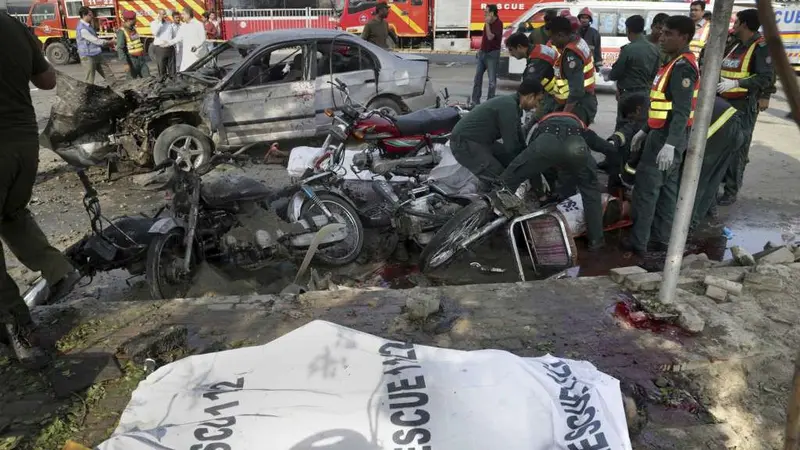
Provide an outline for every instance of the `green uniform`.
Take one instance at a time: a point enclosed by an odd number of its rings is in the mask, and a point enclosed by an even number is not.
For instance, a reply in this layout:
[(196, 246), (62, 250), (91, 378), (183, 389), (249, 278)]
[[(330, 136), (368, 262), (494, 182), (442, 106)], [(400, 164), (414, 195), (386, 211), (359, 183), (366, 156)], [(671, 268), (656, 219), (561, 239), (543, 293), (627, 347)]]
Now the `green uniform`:
[[(521, 119), (522, 111), (519, 105), (519, 94), (495, 97), (477, 106), (467, 115), (457, 123), (452, 132), (450, 146), (455, 159), (463, 166), (477, 176), (499, 177), (509, 163), (517, 156), (524, 144), (524, 138), (522, 134)], [(502, 144), (497, 140), (502, 139)]]
[(633, 136), (645, 126), (643, 122), (624, 119), (619, 124), (614, 133), (605, 140), (597, 138), (587, 138), (589, 133), (594, 134), (594, 132), (588, 129), (584, 136), (591, 149), (605, 155), (608, 177), (607, 192), (611, 193), (615, 189), (621, 187), (621, 183), (620, 176), (626, 163), (630, 157), (630, 146)]
[(712, 206), (716, 204), (718, 187), (726, 172), (734, 156), (741, 154), (741, 148), (746, 142), (741, 120), (743, 115), (722, 98), (717, 97), (715, 102), (698, 185), (691, 224), (692, 229), (706, 217)]
[(132, 56), (128, 54), (127, 50), (125, 33), (122, 29), (118, 29), (116, 38), (118, 43), (117, 47), (118, 59), (127, 64), (129, 69), (127, 73), (127, 78), (131, 79), (149, 77), (150, 75), (149, 69), (147, 62), (146, 56)]
[[(527, 78), (537, 78), (541, 79), (544, 76), (548, 78), (553, 78), (553, 66), (546, 61), (538, 58), (533, 58), (527, 57), (527, 64), (522, 77), (524, 81)], [(537, 121), (547, 114), (556, 110), (557, 104), (553, 96), (549, 93), (545, 92), (538, 108), (534, 111), (533, 116)], [(529, 56), (531, 54), (532, 46), (528, 51)]]
[(619, 128), (622, 117), (620, 106), (627, 98), (639, 94), (647, 95), (658, 70), (660, 66), (659, 61), (660, 57), (659, 50), (641, 35), (629, 43), (621, 47), (619, 58), (614, 64), (608, 76), (609, 80), (616, 82), (617, 91), (619, 92), (616, 124), (615, 128)]
[(529, 35), (529, 41), (532, 46), (538, 44), (545, 45), (550, 39), (546, 31), (544, 26), (539, 27), (534, 29)]
[[(27, 208), (36, 178), (39, 152), (37, 120), (31, 100), (29, 83), (32, 78), (45, 72), (49, 67), (41, 52), (39, 43), (24, 25), (12, 17), (0, 13), (0, 41), (13, 51), (0, 52), (0, 111), (0, 211), (2, 215), (0, 223), (0, 237), (22, 264), (34, 271), (39, 271), (52, 286), (73, 270), (67, 259), (56, 249), (50, 245)], [(30, 315), (15, 282), (7, 273), (2, 246), (0, 244), (0, 323), (15, 323), (25, 327), (31, 323)]]
[[(571, 112), (578, 116), (587, 126), (592, 124), (597, 113), (598, 105), (597, 96), (593, 93), (587, 92), (584, 85), (584, 65), (580, 57), (572, 50), (567, 48), (562, 50), (563, 56), (563, 63), (561, 68), (564, 72), (564, 78), (568, 81), (569, 89), (569, 95), (565, 104), (575, 104)], [(565, 105), (559, 105), (558, 110), (563, 112)]]
[[(672, 107), (662, 128), (651, 129), (647, 124), (643, 129), (647, 134), (636, 174), (632, 205), (633, 223), (630, 242), (633, 249), (640, 253), (644, 253), (650, 240), (662, 243), (668, 242), (671, 231), (673, 215), (676, 207), (679, 185), (680, 167), (687, 144), (690, 129), (688, 123), (692, 109), (692, 102), (694, 87), (698, 77), (697, 70), (685, 59), (681, 59), (673, 67), (665, 93), (667, 101), (671, 101)], [(658, 170), (656, 159), (664, 144), (673, 145), (676, 153), (672, 167), (665, 171)], [(679, 53), (690, 52), (688, 46)]]
[[(735, 99), (727, 99), (729, 103), (742, 113), (743, 130), (745, 134), (745, 144), (741, 148), (740, 154), (736, 155), (732, 161), (724, 178), (724, 191), (727, 196), (735, 197), (741, 187), (745, 167), (748, 161), (749, 149), (758, 114), (757, 103), (764, 93), (769, 91), (774, 85), (774, 72), (772, 63), (766, 43), (762, 42), (757, 44), (752, 56), (750, 69), (745, 69), (752, 75), (739, 80), (739, 87), (748, 90), (747, 97)], [(743, 54), (753, 42), (761, 36), (757, 32), (750, 40), (742, 45), (737, 45), (730, 51), (729, 55), (734, 56)]]
[(540, 123), (530, 144), (508, 166), (500, 178), (513, 191), (524, 181), (530, 179), (538, 179), (543, 172), (552, 168), (557, 168), (559, 180), (570, 186), (577, 186), (582, 198), (590, 247), (600, 244), (603, 240), (602, 211), (602, 204), (596, 171), (596, 163), (583, 137), (584, 128), (576, 119), (560, 115), (544, 117)]

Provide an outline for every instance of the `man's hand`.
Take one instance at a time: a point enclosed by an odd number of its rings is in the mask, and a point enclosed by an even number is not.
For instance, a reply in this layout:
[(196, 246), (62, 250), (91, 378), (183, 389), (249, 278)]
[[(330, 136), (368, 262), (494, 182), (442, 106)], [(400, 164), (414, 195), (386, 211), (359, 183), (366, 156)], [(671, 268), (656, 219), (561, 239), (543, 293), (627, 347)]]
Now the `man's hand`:
[(672, 165), (674, 161), (675, 155), (675, 150), (674, 146), (668, 144), (664, 144), (664, 145), (658, 154), (656, 159), (658, 166), (659, 170), (663, 171), (667, 171)]
[(630, 151), (633, 153), (640, 151), (643, 144), (646, 138), (647, 134), (644, 130), (639, 130), (634, 136), (631, 141), (631, 146)]
[(769, 98), (762, 98), (760, 99), (759, 99), (757, 104), (758, 106), (758, 112), (762, 112), (769, 108), (770, 100)]
[(722, 81), (719, 82), (717, 86), (717, 92), (722, 93), (739, 87), (739, 83), (738, 80), (734, 80), (725, 78), (722, 78)]

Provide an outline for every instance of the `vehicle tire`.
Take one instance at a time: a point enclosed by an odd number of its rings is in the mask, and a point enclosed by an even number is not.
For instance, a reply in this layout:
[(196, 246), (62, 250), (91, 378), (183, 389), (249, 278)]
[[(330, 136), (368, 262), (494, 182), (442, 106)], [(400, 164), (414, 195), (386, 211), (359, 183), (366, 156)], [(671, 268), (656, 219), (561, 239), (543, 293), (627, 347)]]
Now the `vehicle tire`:
[[(185, 274), (182, 269), (183, 260), (182, 256), (185, 254), (184, 229), (176, 228), (164, 234), (159, 235), (152, 240), (148, 248), (146, 263), (146, 278), (152, 298), (156, 300), (162, 299), (183, 298), (189, 290), (194, 273)], [(192, 273), (198, 265), (192, 264)]]
[[(341, 218), (347, 224), (348, 237), (342, 242), (319, 249), (313, 258), (317, 261), (330, 266), (341, 266), (354, 262), (361, 252), (364, 242), (364, 232), (362, 223), (357, 212), (348, 202), (337, 195), (329, 193), (318, 193), (317, 197), (333, 214)], [(304, 217), (308, 214), (317, 215), (323, 215), (322, 211), (308, 198), (303, 204), (300, 211), (300, 217)]]
[(459, 211), (446, 223), (439, 229), (420, 255), (419, 267), (421, 272), (425, 272), (444, 267), (454, 259), (462, 249), (461, 244), (464, 240), (487, 223), (491, 218), (491, 206), (484, 199), (472, 203)]
[(367, 108), (368, 110), (375, 109), (381, 110), (395, 117), (403, 114), (403, 108), (394, 100), (390, 98), (386, 97), (379, 97), (370, 102)]
[(175, 124), (162, 131), (156, 140), (153, 149), (153, 158), (155, 166), (169, 159), (176, 160), (179, 166), (190, 164), (197, 169), (208, 162), (211, 158), (213, 147), (211, 139), (194, 126), (183, 124)]
[(70, 52), (67, 46), (60, 42), (55, 42), (48, 45), (45, 49), (45, 55), (50, 63), (54, 65), (65, 65), (69, 64), (71, 57)]

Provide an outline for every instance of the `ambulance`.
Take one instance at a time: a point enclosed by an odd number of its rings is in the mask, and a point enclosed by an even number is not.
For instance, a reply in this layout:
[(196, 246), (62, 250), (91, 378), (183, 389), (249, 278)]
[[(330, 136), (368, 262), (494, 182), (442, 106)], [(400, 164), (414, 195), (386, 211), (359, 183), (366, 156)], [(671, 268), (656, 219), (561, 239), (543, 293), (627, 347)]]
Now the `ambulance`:
[[(542, 18), (546, 9), (553, 9), (559, 12), (567, 8), (573, 16), (577, 16), (580, 10), (587, 7), (592, 12), (593, 20), (591, 26), (598, 30), (601, 36), (603, 65), (608, 66), (616, 62), (621, 46), (628, 44), (625, 22), (631, 15), (640, 15), (645, 18), (645, 31), (649, 31), (652, 20), (658, 13), (689, 15), (689, 3), (666, 2), (628, 1), (573, 1), (571, 2), (550, 2), (536, 5), (520, 16), (505, 29), (503, 39), (519, 29), (543, 26)], [(800, 5), (792, 2), (774, 2), (776, 20), (790, 61), (796, 68), (800, 68)], [(508, 79), (520, 79), (527, 62), (523, 59), (518, 60), (505, 54), (501, 58), (497, 77)], [(744, 9), (756, 7), (753, 1), (737, 1), (734, 6), (734, 12)], [(598, 75), (596, 81), (598, 86), (614, 86), (614, 82), (606, 82)], [(711, 12), (714, 5), (707, 5), (706, 10)], [(734, 24), (735, 14), (730, 20), (730, 26)]]

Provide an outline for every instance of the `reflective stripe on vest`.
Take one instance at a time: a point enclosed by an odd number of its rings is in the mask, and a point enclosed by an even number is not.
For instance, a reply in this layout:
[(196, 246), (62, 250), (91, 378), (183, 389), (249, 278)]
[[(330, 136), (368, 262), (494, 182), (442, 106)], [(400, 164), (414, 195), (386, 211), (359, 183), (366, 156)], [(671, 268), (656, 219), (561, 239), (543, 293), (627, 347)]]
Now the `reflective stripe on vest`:
[(144, 47), (139, 36), (135, 31), (132, 35), (127, 28), (122, 28), (126, 39), (126, 45), (127, 51), (130, 56), (144, 56)]
[(711, 138), (729, 119), (738, 111), (733, 107), (729, 107), (710, 125), (707, 136), (707, 139), (711, 139)]
[[(578, 39), (577, 41), (573, 41), (568, 44), (565, 49), (569, 49), (576, 53), (583, 63), (584, 83), (584, 88), (587, 93), (594, 94), (595, 90), (595, 71), (593, 58), (588, 44), (582, 39)], [(556, 91), (553, 95), (558, 102), (562, 104), (566, 102), (569, 96), (569, 84), (567, 79), (563, 77), (562, 67), (564, 52), (562, 51), (556, 61), (554, 68), (556, 83)]]
[[(723, 60), (720, 75), (723, 78), (738, 80), (750, 77), (752, 75), (750, 71), (752, 56), (757, 45), (764, 41), (764, 37), (759, 37), (743, 52), (738, 57), (733, 54), (743, 44), (739, 43), (733, 48)], [(736, 98), (743, 98), (747, 96), (748, 92), (746, 88), (737, 87), (723, 92), (719, 95), (727, 99)]]
[(585, 130), (586, 126), (582, 120), (578, 116), (573, 113), (567, 112), (552, 112), (542, 117), (539, 121), (540, 124), (546, 120), (551, 118), (560, 117), (564, 117), (573, 119), (579, 123), (581, 128)]
[(690, 49), (696, 58), (699, 58), (701, 51), (704, 47), (708, 38), (710, 29), (710, 23), (707, 19), (703, 26), (697, 29), (689, 45)]
[(648, 126), (652, 129), (659, 129), (665, 126), (673, 105), (671, 99), (668, 99), (666, 94), (672, 71), (676, 63), (682, 59), (686, 59), (692, 66), (695, 71), (698, 75), (697, 79), (694, 83), (690, 114), (687, 126), (692, 126), (695, 112), (700, 83), (699, 72), (696, 59), (693, 53), (683, 53), (662, 67), (655, 78), (650, 93), (650, 105), (648, 113)]
[[(554, 65), (560, 53), (553, 47), (537, 44), (530, 53), (528, 59), (530, 61), (537, 59), (547, 62), (550, 66)], [(542, 77), (541, 83), (545, 91), (554, 96), (556, 83), (555, 78), (550, 78)]]

